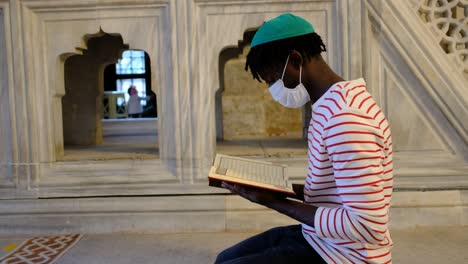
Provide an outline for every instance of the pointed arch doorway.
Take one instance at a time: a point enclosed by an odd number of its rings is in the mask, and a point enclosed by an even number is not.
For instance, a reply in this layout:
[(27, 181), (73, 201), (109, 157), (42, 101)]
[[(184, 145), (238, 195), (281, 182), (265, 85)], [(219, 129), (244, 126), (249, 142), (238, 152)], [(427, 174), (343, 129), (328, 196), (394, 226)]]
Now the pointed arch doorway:
[[(156, 110), (156, 94), (152, 91), (151, 74), (151, 62), (147, 52), (140, 50), (131, 50), (119, 34), (109, 34), (101, 30), (97, 33), (84, 36), (87, 48), (81, 50), (82, 54), (76, 54), (68, 57), (64, 64), (65, 95), (62, 99), (62, 110), (64, 149), (63, 156), (57, 155), (59, 160), (66, 161), (94, 160), (133, 159), (159, 159), (158, 145), (157, 118), (155, 114), (147, 115), (149, 111), (145, 113), (146, 118), (128, 118), (127, 107), (129, 99), (127, 93), (128, 86), (133, 85), (137, 88), (142, 110), (141, 117), (150, 106)], [(119, 113), (117, 115), (109, 115), (109, 112)]]

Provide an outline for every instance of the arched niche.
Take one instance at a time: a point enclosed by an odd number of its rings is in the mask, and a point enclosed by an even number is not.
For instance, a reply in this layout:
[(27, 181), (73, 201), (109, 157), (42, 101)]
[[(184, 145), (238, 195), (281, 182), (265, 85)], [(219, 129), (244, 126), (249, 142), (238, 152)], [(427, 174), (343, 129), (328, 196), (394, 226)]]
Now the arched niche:
[(64, 145), (77, 145), (81, 146), (96, 145), (102, 143), (102, 129), (101, 125), (102, 113), (103, 77), (104, 68), (109, 64), (117, 62), (124, 50), (130, 47), (123, 42), (122, 37), (118, 34), (109, 34), (100, 30), (98, 33), (87, 35), (83, 38), (86, 44), (87, 49), (80, 49), (82, 54), (78, 54), (70, 56), (65, 60), (64, 66), (65, 94), (62, 98), (62, 109), (63, 131)]
[[(273, 141), (276, 148), (287, 147), (292, 143), (300, 148), (305, 146), (305, 138), (310, 117), (310, 103), (301, 109), (292, 109), (286, 108), (274, 101), (270, 94), (266, 83), (254, 80), (250, 72), (245, 71), (245, 60), (250, 48), (250, 43), (258, 27), (245, 30), (243, 39), (239, 41), (237, 46), (230, 46), (223, 49), (219, 56), (219, 72), (220, 88), (216, 91), (215, 100), (216, 133), (218, 145), (256, 145), (269, 144)], [(265, 155), (254, 151), (246, 155)], [(221, 148), (229, 154), (236, 154), (225, 149)]]
[[(132, 120), (135, 122), (125, 122), (125, 120), (105, 120), (110, 122), (103, 123), (103, 100), (105, 79), (104, 74), (106, 68), (117, 63), (124, 51), (129, 50), (129, 45), (125, 44), (120, 34), (109, 34), (101, 30), (97, 33), (83, 36), (86, 48), (76, 48), (82, 54), (65, 54), (61, 56), (63, 61), (64, 95), (61, 99), (63, 132), (63, 147), (69, 149), (67, 153), (60, 149), (56, 154), (58, 159), (66, 160), (95, 159), (130, 158), (136, 154), (139, 158), (157, 158), (157, 120), (153, 118), (149, 120)], [(108, 133), (112, 129), (113, 135), (117, 135), (121, 138), (112, 137), (108, 144), (103, 141), (103, 131)], [(147, 77), (148, 90), (151, 91), (151, 71)], [(148, 69), (150, 69), (150, 60), (147, 53), (143, 51), (147, 59)], [(146, 136), (148, 131), (154, 134), (150, 138), (140, 139)], [(92, 147), (104, 143), (101, 148)], [(80, 153), (75, 152), (78, 146)], [(137, 141), (133, 136), (140, 137)], [(70, 155), (70, 149), (75, 151)], [(148, 97), (151, 92), (147, 92)], [(122, 138), (126, 142), (121, 142)]]

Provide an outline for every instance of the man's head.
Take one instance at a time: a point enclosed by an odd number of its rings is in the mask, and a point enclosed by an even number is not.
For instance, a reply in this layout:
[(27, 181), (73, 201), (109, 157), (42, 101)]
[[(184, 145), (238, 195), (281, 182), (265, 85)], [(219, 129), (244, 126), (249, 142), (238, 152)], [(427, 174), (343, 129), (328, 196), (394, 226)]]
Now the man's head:
[[(289, 65), (286, 69), (284, 81), (286, 87), (293, 87), (297, 85), (299, 80), (299, 69), (314, 59), (321, 60), (320, 54), (327, 50), (321, 38), (315, 31), (312, 25), (303, 18), (290, 14), (284, 14), (266, 22), (259, 28), (252, 41), (250, 50), (248, 54), (245, 69), (250, 69), (254, 78), (259, 81), (264, 80), (270, 85), (280, 78), (285, 67)], [(288, 65), (285, 64), (289, 55)]]

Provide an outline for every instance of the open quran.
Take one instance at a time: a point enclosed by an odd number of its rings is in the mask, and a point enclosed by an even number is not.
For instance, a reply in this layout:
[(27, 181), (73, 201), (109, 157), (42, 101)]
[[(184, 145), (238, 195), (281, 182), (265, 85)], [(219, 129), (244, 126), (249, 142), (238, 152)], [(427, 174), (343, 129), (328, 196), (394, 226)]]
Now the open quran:
[(221, 187), (222, 181), (244, 185), (264, 189), (290, 194), (294, 194), (291, 181), (290, 183), (287, 173), (287, 166), (268, 162), (242, 158), (218, 154), (217, 153), (209, 174), (209, 185), (215, 187)]

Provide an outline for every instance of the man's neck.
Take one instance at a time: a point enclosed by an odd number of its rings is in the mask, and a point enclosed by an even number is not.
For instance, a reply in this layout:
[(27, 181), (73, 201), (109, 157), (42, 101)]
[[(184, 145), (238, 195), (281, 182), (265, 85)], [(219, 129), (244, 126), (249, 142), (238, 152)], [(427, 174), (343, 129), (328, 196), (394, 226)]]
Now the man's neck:
[(327, 92), (330, 87), (339, 82), (343, 81), (345, 80), (335, 73), (325, 64), (327, 66), (322, 66), (320, 72), (316, 72), (316, 73), (312, 81), (311, 79), (310, 87), (307, 89), (313, 102), (317, 101), (321, 97)]

